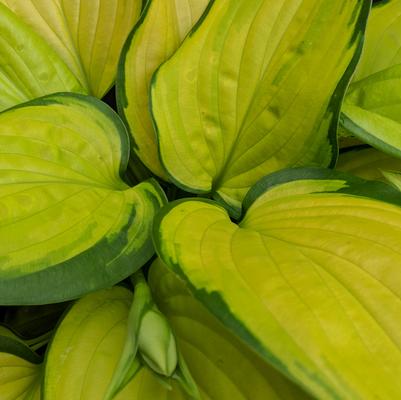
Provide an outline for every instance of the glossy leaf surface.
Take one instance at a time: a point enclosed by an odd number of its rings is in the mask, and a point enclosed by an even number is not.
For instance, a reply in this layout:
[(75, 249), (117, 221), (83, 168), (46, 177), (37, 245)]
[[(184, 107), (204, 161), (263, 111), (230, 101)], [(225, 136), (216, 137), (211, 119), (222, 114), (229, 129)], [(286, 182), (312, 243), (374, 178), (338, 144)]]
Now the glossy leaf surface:
[(194, 293), (220, 320), (250, 345), (267, 361), (284, 373), (306, 386), (315, 397), (329, 399), (388, 399), (401, 397), (401, 384), (397, 377), (401, 372), (401, 336), (398, 328), (401, 322), (401, 255), (399, 249), (401, 233), (401, 193), (382, 182), (370, 182), (333, 171), (314, 169), (284, 170), (267, 177), (255, 186), (245, 200), (246, 213), (238, 225), (232, 222), (224, 209), (212, 202), (197, 200), (179, 202), (165, 207), (155, 225), (155, 241), (159, 254), (166, 264), (186, 280)]

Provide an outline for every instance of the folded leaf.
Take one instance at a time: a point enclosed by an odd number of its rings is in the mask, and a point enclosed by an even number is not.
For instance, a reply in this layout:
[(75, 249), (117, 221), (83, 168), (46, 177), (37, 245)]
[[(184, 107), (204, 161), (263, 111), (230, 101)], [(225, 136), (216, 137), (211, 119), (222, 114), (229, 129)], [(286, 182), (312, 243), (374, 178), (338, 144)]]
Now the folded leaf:
[[(112, 1), (96, 0), (87, 1), (79, 0), (26, 0), (22, 1), (10, 0), (0, 0), (4, 4), (17, 14), (20, 19), (28, 25), (41, 36), (67, 65), (86, 91), (98, 97), (102, 97), (113, 83), (122, 46), (132, 28), (139, 17), (142, 4), (141, 0), (117, 0)], [(31, 49), (28, 50), (27, 58), (31, 57)], [(60, 88), (56, 91), (61, 91), (66, 89)]]
[(346, 130), (364, 142), (386, 153), (395, 157), (401, 158), (401, 64), (399, 64), (374, 74), (360, 81), (354, 83), (350, 86), (342, 108), (341, 123)]
[(161, 261), (157, 259), (153, 264), (149, 273), (149, 280), (155, 300), (172, 324), (184, 357), (198, 385), (202, 390), (202, 399), (218, 399), (247, 400), (294, 399), (298, 400), (310, 398), (304, 392), (267, 364), (231, 333), (191, 295), (184, 283), (168, 270)]
[[(133, 294), (127, 289), (120, 287), (115, 287), (111, 289), (102, 290), (86, 296), (76, 302), (63, 319), (47, 352), (43, 391), (43, 400), (60, 400), (103, 399), (122, 352), (127, 332), (127, 320)], [(151, 373), (146, 371), (140, 373), (113, 399), (118, 400), (132, 400), (179, 399), (182, 397), (149, 397), (155, 393), (166, 395), (169, 391), (161, 385)]]
[(213, 2), (207, 14), (191, 33), (176, 53), (160, 68), (153, 81), (151, 110), (156, 124), (162, 162), (175, 183), (186, 190), (196, 193), (211, 193), (228, 204), (234, 213), (239, 211), (241, 202), (249, 188), (267, 173), (292, 165), (329, 165), (336, 156), (336, 135), (338, 115), (341, 99), (359, 56), (361, 42), (370, 2), (360, 1), (285, 0), (280, 2), (268, 0), (223, 0)]
[[(81, 85), (65, 63), (59, 57), (55, 51), (38, 35), (0, 2), (0, 111), (20, 103), (55, 92), (68, 91), (84, 93), (85, 89)], [(25, 0), (19, 4), (26, 4)]]
[(124, 47), (116, 86), (118, 103), (120, 114), (124, 116), (133, 138), (134, 150), (145, 165), (157, 175), (167, 179), (166, 173), (160, 163), (155, 134), (149, 109), (149, 93), (150, 82), (155, 70), (175, 52), (191, 28), (197, 21), (208, 4), (210, 0), (148, 0), (140, 21), (130, 35)]
[(347, 151), (340, 155), (336, 167), (337, 170), (347, 172), (365, 179), (374, 180), (384, 180), (383, 171), (401, 171), (401, 160), (372, 148), (362, 147)]
[(131, 188), (126, 185), (121, 177), (126, 168), (129, 151), (128, 137), (123, 125), (114, 112), (98, 100), (77, 95), (59, 94), (40, 99), (0, 114), (0, 304), (32, 304), (58, 302), (73, 298), (89, 291), (114, 284), (132, 273), (146, 262), (153, 255), (153, 247), (149, 236), (153, 217), (164, 200), (164, 195), (155, 181), (148, 181)]
[(179, 202), (166, 206), (155, 222), (154, 238), (158, 253), (166, 264), (186, 280), (194, 293), (222, 322), (257, 351), (263, 358), (285, 374), (306, 387), (318, 399), (395, 399), (401, 397), (401, 335), (399, 327), (401, 323), (401, 254), (399, 250), (401, 233), (401, 193), (387, 184), (359, 179), (338, 172), (320, 169), (296, 169), (281, 171), (262, 180), (251, 190), (244, 203), (246, 213), (238, 225), (233, 223), (224, 209), (209, 201), (194, 200)]
[(342, 110), (341, 123), (344, 129), (361, 140), (391, 155), (401, 158), (401, 46), (398, 38), (401, 33), (401, 0), (391, 0), (375, 4), (370, 15), (366, 35), (365, 47), (353, 81), (347, 93)]

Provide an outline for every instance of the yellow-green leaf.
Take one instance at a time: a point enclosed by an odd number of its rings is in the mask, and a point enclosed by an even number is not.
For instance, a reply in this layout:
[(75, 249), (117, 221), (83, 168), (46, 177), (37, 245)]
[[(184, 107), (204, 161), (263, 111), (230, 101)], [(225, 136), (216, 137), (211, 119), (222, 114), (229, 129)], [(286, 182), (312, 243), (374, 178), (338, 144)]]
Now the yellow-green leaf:
[(384, 180), (383, 171), (401, 171), (401, 160), (379, 151), (373, 148), (358, 148), (351, 150), (349, 150), (340, 155), (336, 167), (337, 170), (347, 172), (365, 179), (372, 180)]
[(173, 181), (185, 190), (197, 193), (211, 193), (228, 204), (237, 213), (245, 194), (255, 182), (268, 173), (292, 165), (329, 165), (336, 156), (336, 136), (338, 113), (342, 97), (359, 56), (362, 37), (370, 2), (363, 0), (356, 1), (290, 0), (279, 1), (265, 0), (221, 0), (213, 2), (207, 13), (178, 50), (158, 71), (153, 80), (151, 106), (157, 130), (162, 162)]
[(149, 273), (149, 280), (155, 301), (171, 322), (181, 350), (188, 366), (202, 393), (202, 399), (225, 400), (256, 400), (291, 399), (298, 400), (311, 398), (299, 388), (265, 362), (235, 336), (231, 333), (197, 300), (190, 293), (185, 284), (167, 269), (159, 259), (153, 264)]
[(63, 301), (120, 281), (142, 266), (154, 253), (150, 235), (153, 217), (164, 200), (164, 195), (156, 182), (151, 180), (130, 188), (123, 180), (129, 153), (129, 142), (127, 133), (120, 119), (108, 106), (94, 98), (69, 94), (58, 94), (36, 100), (0, 114), (0, 304), (35, 304)]
[[(33, 0), (0, 0), (33, 30), (39, 34), (66, 64), (88, 93), (101, 97), (105, 94), (112, 84), (115, 78), (118, 61), (123, 44), (138, 18), (143, 4), (141, 0)], [(29, 51), (28, 58), (31, 56)]]
[[(129, 310), (132, 300), (132, 292), (119, 286), (111, 289), (102, 290), (86, 296), (76, 302), (63, 319), (59, 326), (47, 353), (43, 389), (43, 400), (60, 400), (103, 399), (118, 363), (125, 341), (127, 333), (127, 322)], [(171, 392), (159, 382), (150, 371), (142, 370), (135, 377), (114, 399), (119, 400), (164, 400), (183, 399), (178, 392)]]
[(3, 400), (40, 400), (40, 389), (42, 373), (42, 367), (40, 358), (25, 345), (19, 341), (9, 337), (0, 336), (0, 398)]
[(387, 184), (359, 179), (338, 172), (320, 169), (297, 169), (282, 171), (267, 177), (254, 186), (243, 203), (247, 211), (238, 225), (231, 221), (226, 211), (213, 202), (197, 200), (179, 202), (166, 206), (155, 222), (154, 238), (158, 253), (166, 264), (186, 280), (194, 293), (222, 322), (257, 351), (264, 359), (305, 387), (318, 399), (396, 399), (401, 397), (401, 332), (399, 328), (401, 321), (401, 256), (400, 249), (401, 227), (401, 193)]
[(375, 4), (369, 17), (364, 50), (353, 81), (348, 90), (342, 109), (341, 123), (343, 128), (350, 134), (380, 150), (401, 159), (401, 45), (398, 39), (401, 32), (401, 0), (389, 0)]
[(196, 23), (210, 0), (149, 0), (144, 10), (140, 21), (130, 35), (124, 48), (120, 65), (119, 76), (116, 86), (119, 111), (124, 116), (132, 136), (134, 150), (146, 166), (157, 175), (167, 180), (166, 174), (160, 163), (155, 133), (149, 109), (149, 94), (150, 82), (155, 70), (175, 52), (191, 28)]
[[(85, 89), (53, 49), (38, 35), (0, 2), (0, 111), (20, 103), (55, 92), (66, 91), (85, 93)], [(25, 5), (25, 1), (19, 3)]]

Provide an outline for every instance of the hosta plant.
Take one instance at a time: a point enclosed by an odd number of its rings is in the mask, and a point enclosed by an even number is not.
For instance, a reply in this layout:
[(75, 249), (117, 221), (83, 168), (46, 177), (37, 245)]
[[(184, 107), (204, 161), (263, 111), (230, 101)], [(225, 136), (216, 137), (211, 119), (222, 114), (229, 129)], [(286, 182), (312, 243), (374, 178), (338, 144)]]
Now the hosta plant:
[[(371, 0), (94, 0), (0, 0), (0, 329), (0, 400), (150, 400), (401, 399), (401, 252), (401, 147), (399, 123), (399, 42), (400, 0), (376, 1), (371, 11)], [(349, 137), (340, 146), (358, 145), (338, 152), (338, 137)]]

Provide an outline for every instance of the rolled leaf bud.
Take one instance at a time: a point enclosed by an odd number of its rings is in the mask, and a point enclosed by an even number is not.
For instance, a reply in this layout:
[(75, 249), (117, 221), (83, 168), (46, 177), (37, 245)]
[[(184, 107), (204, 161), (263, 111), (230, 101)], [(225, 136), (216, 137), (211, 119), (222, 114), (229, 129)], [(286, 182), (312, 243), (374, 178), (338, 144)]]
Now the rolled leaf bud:
[(150, 368), (160, 375), (168, 376), (172, 376), (176, 369), (178, 360), (177, 353), (176, 341), (170, 326), (165, 316), (156, 309), (152, 308), (143, 315), (139, 331), (138, 344), (138, 349), (143, 359)]

